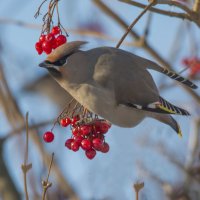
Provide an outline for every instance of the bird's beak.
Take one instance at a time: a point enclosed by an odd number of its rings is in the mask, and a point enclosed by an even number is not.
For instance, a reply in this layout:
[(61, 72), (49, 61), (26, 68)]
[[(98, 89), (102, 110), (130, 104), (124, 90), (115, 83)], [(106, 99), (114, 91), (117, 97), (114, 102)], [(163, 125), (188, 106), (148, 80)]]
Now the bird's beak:
[(48, 62), (49, 61), (45, 61), (41, 63), (40, 62), (39, 67), (48, 68), (52, 67), (52, 63)]

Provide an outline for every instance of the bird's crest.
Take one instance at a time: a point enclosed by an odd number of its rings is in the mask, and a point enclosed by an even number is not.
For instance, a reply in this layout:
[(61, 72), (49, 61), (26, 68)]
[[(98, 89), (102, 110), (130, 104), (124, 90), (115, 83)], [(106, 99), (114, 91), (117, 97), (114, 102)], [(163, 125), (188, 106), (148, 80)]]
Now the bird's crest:
[(52, 63), (56, 62), (57, 61), (65, 56), (70, 54), (74, 51), (79, 49), (82, 45), (86, 44), (88, 42), (82, 41), (75, 41), (67, 43), (66, 43), (62, 45), (57, 48), (50, 54), (48, 56), (46, 60)]

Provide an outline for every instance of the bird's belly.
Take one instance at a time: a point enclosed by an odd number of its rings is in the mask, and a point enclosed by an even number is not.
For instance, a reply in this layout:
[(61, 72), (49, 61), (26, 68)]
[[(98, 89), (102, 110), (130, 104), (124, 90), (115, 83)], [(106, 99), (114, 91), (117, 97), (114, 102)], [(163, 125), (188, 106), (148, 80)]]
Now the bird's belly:
[(123, 127), (133, 127), (137, 125), (143, 120), (145, 116), (143, 112), (133, 108), (130, 108), (124, 105), (117, 105), (116, 103), (115, 96), (108, 91), (90, 87), (82, 89), (84, 88), (79, 89), (75, 95), (71, 95), (81, 104), (91, 111), (114, 124)]

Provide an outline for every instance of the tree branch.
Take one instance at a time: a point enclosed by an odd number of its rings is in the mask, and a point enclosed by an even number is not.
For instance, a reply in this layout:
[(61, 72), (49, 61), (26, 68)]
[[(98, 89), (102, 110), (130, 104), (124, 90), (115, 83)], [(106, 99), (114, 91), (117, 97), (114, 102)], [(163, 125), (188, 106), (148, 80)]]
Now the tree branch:
[[(188, 21), (193, 21), (193, 20), (189, 15), (184, 13), (172, 12), (159, 9), (155, 8), (151, 7), (153, 8), (148, 9), (152, 12), (168, 16), (173, 17), (179, 18), (184, 20), (185, 19), (190, 20)], [(121, 2), (131, 5), (141, 8), (145, 8), (146, 6), (146, 5), (141, 3), (130, 0), (118, 0)]]
[[(186, 6), (176, 1), (169, 1), (168, 0), (161, 2), (157, 2), (157, 4), (163, 4), (171, 6), (174, 6), (183, 10), (186, 13), (181, 13), (171, 12), (159, 9), (153, 8), (150, 9), (150, 11), (165, 15), (171, 16), (183, 19), (187, 19), (193, 22), (198, 26), (200, 26), (200, 20), (199, 15), (198, 13), (191, 10)], [(146, 5), (136, 2), (132, 0), (119, 0), (119, 1), (133, 5), (139, 7), (144, 8)]]

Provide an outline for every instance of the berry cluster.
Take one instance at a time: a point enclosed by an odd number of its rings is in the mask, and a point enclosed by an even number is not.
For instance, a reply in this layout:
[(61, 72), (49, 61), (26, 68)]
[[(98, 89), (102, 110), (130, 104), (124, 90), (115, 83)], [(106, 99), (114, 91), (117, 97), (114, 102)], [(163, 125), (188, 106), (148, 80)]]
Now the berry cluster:
[[(60, 120), (60, 124), (63, 128), (64, 127), (70, 126), (72, 131), (72, 136), (71, 138), (66, 140), (65, 145), (67, 148), (75, 152), (79, 150), (80, 146), (85, 152), (86, 157), (89, 159), (93, 159), (96, 155), (96, 151), (103, 152), (101, 153), (106, 153), (109, 151), (109, 147), (108, 143), (105, 142), (105, 135), (108, 131), (111, 126), (111, 125), (108, 121), (101, 119), (96, 118), (91, 120), (88, 122), (86, 117), (84, 120), (81, 120), (79, 115), (76, 116), (72, 118), (73, 119), (67, 117)], [(46, 132), (43, 136), (44, 141), (47, 142), (52, 142), (54, 138), (54, 136), (52, 132)]]
[(198, 74), (200, 74), (200, 59), (196, 57), (190, 57), (192, 58), (187, 58), (183, 59), (182, 63), (188, 68), (189, 68), (189, 76), (192, 78), (196, 76)]
[(54, 26), (51, 31), (51, 32), (45, 35), (46, 34), (41, 34), (38, 42), (36, 42), (35, 47), (35, 48), (39, 55), (43, 53), (44, 51), (46, 54), (50, 54), (51, 53), (53, 49), (55, 49), (61, 45), (67, 42), (66, 36), (61, 34), (61, 30), (59, 26)]

